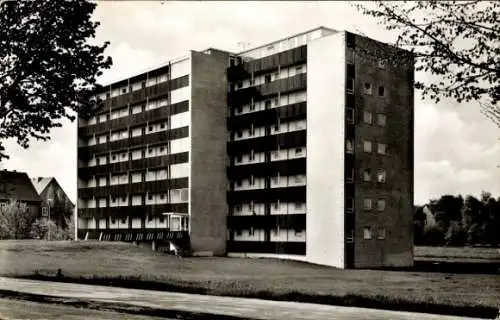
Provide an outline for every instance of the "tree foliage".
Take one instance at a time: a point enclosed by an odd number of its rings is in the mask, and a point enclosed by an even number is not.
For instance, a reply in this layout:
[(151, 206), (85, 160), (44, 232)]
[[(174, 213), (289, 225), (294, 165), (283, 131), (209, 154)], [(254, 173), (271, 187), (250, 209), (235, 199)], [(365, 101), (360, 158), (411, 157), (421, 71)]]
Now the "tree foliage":
[(498, 104), (500, 98), (500, 2), (496, 1), (379, 1), (375, 3), (355, 4), (356, 8), (363, 13), (373, 17), (388, 30), (397, 31), (398, 35), (395, 45), (411, 52), (416, 61), (416, 71), (429, 72), (435, 76), (436, 81), (415, 82), (415, 87), (422, 90), (423, 96), (438, 102), (443, 97), (452, 98), (459, 102), (477, 101), (482, 112), (500, 127), (500, 108)]
[(489, 245), (497, 247), (500, 243), (500, 205), (500, 198), (496, 199), (492, 197), (491, 193), (486, 192), (482, 192), (479, 199), (470, 195), (466, 196), (465, 199), (460, 196), (445, 195), (438, 199), (431, 200), (426, 206), (431, 212), (435, 220), (435, 224), (431, 224), (422, 213), (424, 207), (417, 207), (414, 215), (415, 235), (415, 245), (447, 245), (452, 246), (475, 245)]
[(14, 138), (21, 147), (28, 148), (31, 138), (45, 141), (50, 139), (50, 128), (61, 126), (61, 119), (75, 120), (75, 111), (84, 118), (94, 113), (98, 104), (92, 98), (92, 94), (98, 87), (96, 77), (100, 76), (103, 70), (111, 66), (111, 58), (102, 55), (109, 42), (99, 45), (90, 44), (89, 40), (95, 37), (95, 31), (99, 24), (90, 20), (97, 3), (84, 0), (67, 1), (63, 0), (39, 0), (35, 1), (12, 1), (0, 2), (0, 160), (8, 157), (1, 142), (7, 139)]
[(11, 200), (6, 207), (0, 207), (0, 239), (21, 239), (29, 237), (29, 234), (32, 224), (36, 219), (39, 212), (31, 210), (25, 203), (21, 203), (15, 200)]

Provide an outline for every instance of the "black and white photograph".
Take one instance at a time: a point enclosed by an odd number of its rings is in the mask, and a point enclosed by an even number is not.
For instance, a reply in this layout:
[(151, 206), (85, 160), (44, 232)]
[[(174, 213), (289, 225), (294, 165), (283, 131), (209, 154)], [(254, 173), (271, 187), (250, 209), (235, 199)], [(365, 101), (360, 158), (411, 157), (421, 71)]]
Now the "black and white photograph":
[(0, 0), (0, 320), (95, 319), (346, 320), (473, 320), (500, 319), (500, 1), (241, 1), (93, 0)]

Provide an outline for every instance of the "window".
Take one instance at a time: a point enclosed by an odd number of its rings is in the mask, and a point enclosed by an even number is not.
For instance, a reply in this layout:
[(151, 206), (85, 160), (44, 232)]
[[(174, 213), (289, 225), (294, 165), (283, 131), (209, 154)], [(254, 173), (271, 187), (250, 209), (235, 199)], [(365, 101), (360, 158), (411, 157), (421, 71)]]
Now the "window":
[(126, 88), (123, 88), (122, 90), (122, 94), (126, 93)]
[(236, 230), (236, 234), (237, 236), (241, 236), (242, 235), (242, 231), (240, 230)]
[(386, 172), (383, 170), (381, 170), (377, 172), (377, 182), (380, 183), (385, 183), (386, 179)]
[(161, 123), (160, 126), (161, 129), (164, 129), (165, 127), (165, 123)]
[(150, 222), (154, 219), (153, 218), (152, 216), (148, 216), (148, 222)]
[(237, 137), (240, 138), (243, 136), (242, 131), (238, 131), (237, 133)]
[(163, 215), (159, 217), (159, 223), (164, 223), (165, 222), (165, 218)]
[(354, 181), (354, 169), (351, 169), (346, 177), (346, 182), (349, 183), (353, 183)]
[(352, 198), (347, 198), (346, 201), (346, 211), (352, 213), (354, 210), (354, 199)]
[(132, 92), (133, 90), (132, 86), (129, 86), (129, 92)]
[(241, 212), (242, 211), (242, 207), (240, 205), (236, 205), (238, 206), (235, 206), (235, 212)]
[(372, 93), (372, 87), (371, 83), (367, 82), (366, 83), (365, 81), (364, 86), (363, 92), (366, 94), (371, 95)]
[(364, 140), (364, 146), (363, 144), (364, 152), (372, 152), (372, 142), (367, 140)]
[(265, 75), (265, 80), (264, 78), (265, 82), (266, 83), (270, 83), (271, 81), (271, 76), (272, 75), (269, 74)]
[(241, 180), (237, 180), (236, 183), (237, 186), (240, 187), (242, 186), (242, 181)]
[(346, 90), (347, 92), (352, 94), (354, 89), (354, 80), (352, 79), (347, 79), (346, 88)]
[(369, 227), (365, 227), (363, 231), (363, 238), (366, 240), (372, 239), (372, 235), (371, 228)]
[(116, 155), (113, 155), (112, 158), (112, 160), (116, 160)]
[(384, 97), (385, 95), (385, 88), (383, 86), (379, 86), (378, 90), (378, 94), (380, 97)]
[(122, 218), (121, 221), (122, 224), (126, 224), (126, 218)]
[(148, 194), (148, 200), (153, 200), (153, 195), (152, 194)]
[(115, 224), (116, 223), (116, 219), (112, 218), (111, 220), (111, 224)]
[(346, 140), (346, 151), (347, 153), (351, 153), (351, 155), (354, 151), (354, 145), (352, 140), (351, 139), (347, 139), (349, 140)]
[(280, 206), (280, 204), (279, 200), (275, 203), (274, 204), (274, 208), (275, 210), (279, 210)]
[(241, 89), (243, 87), (243, 83), (241, 81), (237, 83), (236, 87), (239, 89)]
[(165, 148), (164, 147), (160, 147), (159, 151), (162, 152), (164, 152)]
[(364, 123), (367, 124), (372, 124), (372, 113), (368, 111), (364, 111)]
[(164, 194), (160, 194), (160, 200), (164, 200), (165, 199), (165, 195)]
[(379, 227), (378, 232), (378, 239), (383, 240), (386, 238), (386, 229), (382, 227)]
[(128, 158), (127, 157), (127, 153), (123, 153), (122, 155), (122, 159)]
[(149, 126), (149, 130), (150, 132), (153, 131), (153, 126)]
[(365, 169), (363, 172), (363, 181), (366, 181), (367, 182), (371, 180), (371, 173), (370, 169)]
[(144, 80), (141, 84), (142, 89), (146, 88), (146, 83)]
[(271, 108), (271, 100), (266, 100), (265, 103), (265, 108), (267, 109)]
[(242, 108), (243, 107), (239, 106), (237, 107), (236, 108), (236, 113), (238, 114), (242, 113)]
[(355, 66), (352, 64), (347, 64), (347, 78), (355, 78)]
[(370, 198), (365, 198), (364, 201), (364, 209), (367, 210), (371, 210), (372, 208), (372, 199)]
[(382, 114), (378, 114), (377, 117), (377, 122), (378, 126), (383, 127), (386, 125), (386, 115)]
[(296, 68), (296, 72), (299, 73), (302, 71), (302, 66), (297, 66)]
[(379, 143), (378, 146), (377, 152), (380, 154), (386, 154), (387, 145), (383, 143)]
[(347, 108), (347, 122), (352, 124), (353, 122), (354, 124), (354, 109), (350, 108)]
[(384, 211), (385, 209), (386, 203), (384, 199), (378, 199), (377, 202), (377, 210), (380, 211)]
[(109, 99), (111, 95), (108, 91), (106, 94), (106, 99)]
[(299, 154), (302, 153), (302, 148), (296, 148), (295, 150), (295, 154)]
[(242, 156), (240, 155), (236, 157), (236, 163), (241, 163), (242, 161)]
[(122, 202), (127, 201), (127, 197), (122, 197)]

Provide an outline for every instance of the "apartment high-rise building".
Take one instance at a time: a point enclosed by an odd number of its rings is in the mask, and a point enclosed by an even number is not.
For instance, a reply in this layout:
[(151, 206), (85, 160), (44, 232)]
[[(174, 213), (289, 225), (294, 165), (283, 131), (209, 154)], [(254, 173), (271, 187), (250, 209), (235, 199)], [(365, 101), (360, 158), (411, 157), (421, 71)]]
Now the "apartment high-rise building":
[(186, 59), (110, 86), (102, 94), (106, 105), (90, 123), (79, 122), (79, 228), (81, 237), (126, 241), (170, 241), (189, 248), (195, 253), (288, 258), (344, 268), (408, 266), (413, 263), (412, 211), (413, 195), (413, 64), (392, 65), (384, 57), (399, 54), (400, 50), (361, 36), (322, 27), (235, 54), (218, 51), (194, 52)]

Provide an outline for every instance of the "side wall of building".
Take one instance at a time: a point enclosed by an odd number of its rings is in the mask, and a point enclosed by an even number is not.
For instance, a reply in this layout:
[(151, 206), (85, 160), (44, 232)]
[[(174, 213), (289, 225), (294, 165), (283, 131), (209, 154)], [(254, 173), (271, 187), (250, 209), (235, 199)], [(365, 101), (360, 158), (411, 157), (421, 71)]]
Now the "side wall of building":
[(307, 86), (307, 200), (307, 216), (306, 220), (307, 228), (306, 250), (308, 262), (344, 268), (344, 153), (345, 135), (344, 130), (345, 108), (345, 36), (343, 32), (312, 41), (308, 44), (307, 59), (308, 63)]
[(194, 254), (207, 254), (221, 255), (226, 253), (226, 223), (228, 208), (226, 202), (227, 183), (226, 172), (226, 145), (228, 138), (226, 126), (227, 113), (227, 88), (226, 69), (229, 63), (229, 54), (213, 50), (209, 55), (192, 51), (192, 65), (191, 82), (192, 86), (191, 109), (191, 135), (192, 147), (190, 156), (191, 164), (191, 172), (190, 197), (191, 203), (190, 230), (191, 248)]
[[(398, 267), (411, 266), (413, 262), (413, 134), (413, 64), (402, 66), (392, 66), (391, 63), (379, 64), (380, 57), (393, 54), (393, 48), (381, 43), (355, 35), (355, 63), (356, 77), (354, 89), (356, 98), (356, 172), (355, 179), (356, 193), (355, 268), (372, 267)], [(381, 183), (377, 181), (377, 174), (381, 169), (386, 175), (385, 182)], [(363, 181), (363, 172), (367, 168), (371, 173), (371, 181)], [(372, 150), (368, 153), (364, 149), (364, 140), (371, 140)], [(372, 124), (367, 124), (364, 118), (365, 111), (372, 114)], [(372, 199), (372, 209), (364, 209), (364, 202), (367, 198)], [(385, 115), (387, 121), (383, 126), (378, 123), (379, 114)], [(385, 200), (385, 208), (381, 211), (377, 206), (378, 199)], [(364, 228), (371, 228), (371, 239), (365, 239)], [(381, 143), (387, 146), (385, 154), (380, 154), (378, 148)], [(364, 89), (366, 83), (371, 84), (371, 93), (367, 93)], [(379, 94), (379, 87), (384, 87), (384, 95)], [(381, 229), (385, 229), (385, 237), (381, 233)], [(365, 52), (374, 52), (373, 56)]]

